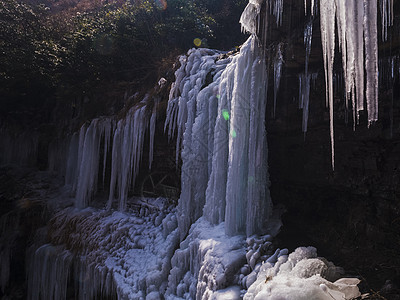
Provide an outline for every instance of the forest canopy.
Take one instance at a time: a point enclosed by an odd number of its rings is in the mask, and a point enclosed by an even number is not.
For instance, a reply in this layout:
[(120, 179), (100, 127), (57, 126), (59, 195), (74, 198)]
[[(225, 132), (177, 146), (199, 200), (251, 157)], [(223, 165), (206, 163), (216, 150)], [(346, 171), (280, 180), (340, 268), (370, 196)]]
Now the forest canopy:
[(37, 108), (50, 99), (56, 99), (61, 94), (80, 93), (105, 84), (112, 86), (119, 82), (154, 83), (167, 62), (169, 66), (176, 56), (193, 47), (210, 47), (229, 50), (243, 41), (238, 21), (241, 12), (247, 0), (133, 0), (129, 1), (113, 0), (27, 0), (23, 1), (9, 0), (2, 0), (0, 4), (0, 97), (2, 101), (2, 113)]

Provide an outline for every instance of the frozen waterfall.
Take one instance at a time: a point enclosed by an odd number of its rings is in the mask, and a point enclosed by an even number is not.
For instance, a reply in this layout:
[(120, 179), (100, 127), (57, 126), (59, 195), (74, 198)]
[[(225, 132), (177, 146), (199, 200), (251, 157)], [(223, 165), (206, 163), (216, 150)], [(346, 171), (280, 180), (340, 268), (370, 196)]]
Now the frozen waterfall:
[[(178, 95), (171, 94), (174, 98), (170, 99), (166, 126), (169, 126), (169, 132), (177, 131), (183, 135), (182, 164), (182, 191), (178, 209), (181, 216), (178, 222), (181, 234), (185, 235), (191, 224), (203, 214), (211, 222), (215, 224), (225, 221), (225, 230), (230, 235), (245, 233), (249, 235), (262, 231), (270, 213), (271, 203), (268, 187), (266, 135), (265, 129), (266, 83), (267, 82), (265, 62), (255, 36), (251, 36), (242, 47), (239, 54), (230, 59), (217, 59), (220, 54), (204, 49), (189, 50), (188, 57), (180, 60), (186, 67), (181, 66), (176, 73), (177, 82), (174, 86)], [(206, 76), (212, 76), (213, 80), (204, 88)], [(178, 120), (175, 124), (171, 120)]]

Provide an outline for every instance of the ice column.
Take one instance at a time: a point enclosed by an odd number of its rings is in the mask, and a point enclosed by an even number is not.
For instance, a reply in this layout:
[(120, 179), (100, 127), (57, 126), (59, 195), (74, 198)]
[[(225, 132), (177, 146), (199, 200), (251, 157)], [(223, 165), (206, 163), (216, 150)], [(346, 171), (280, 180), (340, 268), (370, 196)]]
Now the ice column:
[(275, 118), (276, 110), (276, 104), (277, 94), (279, 89), (281, 76), (282, 72), (283, 59), (282, 48), (282, 43), (280, 43), (277, 48), (277, 51), (274, 62), (274, 106), (273, 115)]
[(309, 57), (311, 52), (312, 32), (313, 20), (312, 17), (307, 24), (304, 31), (304, 43), (306, 48), (305, 65), (305, 74), (299, 74), (299, 108), (303, 109), (302, 128), (304, 135), (307, 131), (308, 122), (309, 108), (310, 84), (310, 80), (311, 76), (308, 72)]
[(366, 97), (368, 117), (368, 122), (370, 124), (378, 119), (378, 56), (377, 33), (377, 2), (375, 1), (364, 0), (364, 28), (365, 50), (365, 59), (366, 81)]
[(382, 40), (385, 41), (387, 40), (388, 26), (392, 26), (393, 24), (393, 0), (380, 0), (380, 7), (382, 27)]
[(320, 0), (320, 15), (321, 35), (321, 39), (323, 51), (323, 56), (325, 73), (326, 93), (326, 98), (327, 104), (329, 108), (330, 118), (331, 151), (332, 155), (332, 168), (334, 171), (334, 142), (333, 119), (333, 64), (334, 60), (335, 38), (335, 18), (336, 8), (335, 1), (329, 0)]

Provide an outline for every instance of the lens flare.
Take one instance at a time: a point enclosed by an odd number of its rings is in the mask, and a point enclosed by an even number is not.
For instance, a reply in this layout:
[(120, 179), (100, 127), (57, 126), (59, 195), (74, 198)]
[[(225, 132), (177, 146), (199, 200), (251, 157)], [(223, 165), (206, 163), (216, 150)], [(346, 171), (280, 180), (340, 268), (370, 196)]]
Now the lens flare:
[(230, 117), (229, 112), (225, 109), (222, 110), (222, 115), (225, 120), (228, 121)]
[(196, 47), (200, 47), (202, 43), (201, 39), (197, 38), (196, 37), (193, 41), (193, 42)]
[(156, 6), (160, 9), (165, 10), (167, 9), (167, 1), (165, 0), (155, 0), (155, 2)]

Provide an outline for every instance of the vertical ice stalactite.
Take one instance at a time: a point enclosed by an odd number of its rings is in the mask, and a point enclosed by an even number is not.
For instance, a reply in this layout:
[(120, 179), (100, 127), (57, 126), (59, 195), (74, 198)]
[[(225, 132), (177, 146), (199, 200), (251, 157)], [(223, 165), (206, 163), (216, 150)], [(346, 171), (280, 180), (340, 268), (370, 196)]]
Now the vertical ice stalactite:
[(275, 118), (276, 112), (276, 106), (277, 94), (279, 90), (280, 83), (282, 71), (283, 61), (282, 47), (282, 43), (280, 43), (277, 48), (277, 50), (274, 62), (274, 104), (273, 115)]
[(311, 53), (312, 34), (313, 22), (312, 17), (306, 25), (304, 32), (304, 44), (306, 49), (305, 64), (305, 73), (299, 75), (299, 100), (300, 106), (303, 110), (302, 126), (302, 130), (305, 136), (307, 131), (309, 110), (310, 83), (310, 75), (308, 71), (310, 53)]
[(366, 89), (366, 97), (368, 117), (368, 121), (369, 125), (378, 119), (378, 61), (377, 28), (377, 1), (364, 0), (364, 27), (365, 49), (365, 59), (366, 81), (367, 82)]
[(313, 23), (313, 19), (311, 18), (309, 22), (306, 24), (304, 32), (304, 39), (303, 37), (305, 48), (306, 48), (305, 65), (305, 74), (308, 74), (309, 56), (310, 58), (311, 50), (312, 39)]
[(103, 185), (104, 187), (106, 174), (107, 158), (110, 146), (110, 144), (112, 133), (114, 122), (115, 121), (111, 120), (108, 123), (107, 121), (105, 125), (104, 123), (104, 135), (103, 162), (103, 171), (102, 173)]
[[(314, 1), (316, 0), (311, 0), (311, 5), (310, 10), (312, 17), (316, 12), (316, 8), (315, 3)], [(304, 3), (305, 15), (307, 15), (307, 1), (309, 0), (304, 0)]]
[(327, 104), (329, 108), (330, 122), (331, 152), (332, 157), (331, 161), (332, 165), (332, 169), (334, 170), (334, 143), (333, 110), (333, 64), (334, 60), (335, 40), (335, 24), (336, 6), (335, 1), (329, 0), (320, 0), (320, 13), (321, 35), (321, 39), (323, 51), (323, 56), (325, 73), (326, 93), (326, 98)]
[(388, 26), (392, 26), (393, 24), (393, 0), (380, 0), (380, 7), (382, 31), (382, 41), (386, 41), (387, 40), (388, 30)]
[(158, 98), (154, 100), (154, 104), (150, 120), (149, 129), (149, 169), (151, 169), (153, 160), (154, 148), (154, 139), (156, 127), (157, 111), (157, 107), (159, 102), (159, 98)]
[(281, 26), (282, 24), (283, 6), (283, 0), (271, 0), (269, 1), (274, 3), (270, 4), (271, 15), (272, 14), (275, 16), (276, 20), (276, 24), (277, 26)]
[[(167, 109), (166, 119), (164, 127), (164, 132), (168, 129), (168, 137), (170, 141), (175, 134), (176, 127), (178, 126), (177, 122), (177, 118), (179, 106), (179, 97), (181, 92), (180, 87), (182, 80), (185, 75), (185, 69), (187, 58), (185, 54), (179, 57), (180, 66), (175, 72), (175, 82), (172, 83), (170, 91), (168, 104)], [(177, 157), (180, 150), (177, 146), (176, 152), (178, 153), (176, 155)]]
[(307, 131), (308, 124), (309, 108), (310, 84), (311, 80), (311, 75), (313, 74), (307, 74), (303, 73), (298, 75), (299, 81), (299, 96), (301, 100), (300, 102), (302, 105), (303, 112), (302, 121), (302, 131), (305, 135)]

